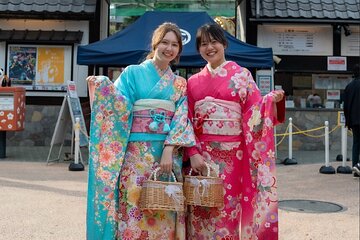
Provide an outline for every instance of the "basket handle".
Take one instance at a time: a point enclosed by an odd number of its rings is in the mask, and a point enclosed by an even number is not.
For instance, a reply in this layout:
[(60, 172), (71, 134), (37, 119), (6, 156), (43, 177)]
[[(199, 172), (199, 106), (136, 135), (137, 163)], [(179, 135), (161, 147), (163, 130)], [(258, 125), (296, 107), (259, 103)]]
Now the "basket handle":
[[(149, 178), (151, 179), (151, 177), (154, 177), (154, 181), (157, 181), (157, 174), (161, 168), (159, 167), (158, 167), (154, 169)], [(173, 178), (174, 182), (177, 182), (175, 175), (173, 171), (171, 171), (171, 177)]]
[[(205, 164), (207, 168), (207, 177), (210, 177), (210, 172), (211, 168), (210, 164), (209, 164), (205, 162)], [(189, 172), (189, 175), (193, 174), (192, 173), (192, 169), (193, 171), (192, 167)]]

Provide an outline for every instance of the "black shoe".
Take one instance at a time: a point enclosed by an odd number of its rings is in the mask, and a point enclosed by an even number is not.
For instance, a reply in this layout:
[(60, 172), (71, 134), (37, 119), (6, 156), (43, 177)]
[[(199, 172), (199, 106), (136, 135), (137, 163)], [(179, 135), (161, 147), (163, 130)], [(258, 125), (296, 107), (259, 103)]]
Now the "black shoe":
[(353, 172), (357, 173), (357, 175), (360, 175), (360, 164), (358, 163), (352, 168)]
[(359, 178), (360, 176), (358, 173), (354, 172), (353, 177), (355, 178)]

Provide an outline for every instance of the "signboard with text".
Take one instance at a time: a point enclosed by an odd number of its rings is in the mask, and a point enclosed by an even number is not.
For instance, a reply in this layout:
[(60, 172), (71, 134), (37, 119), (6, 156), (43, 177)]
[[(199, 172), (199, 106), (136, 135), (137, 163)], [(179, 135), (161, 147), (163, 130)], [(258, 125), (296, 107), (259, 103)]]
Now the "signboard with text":
[(276, 24), (266, 24), (258, 26), (258, 47), (268, 47), (273, 49), (273, 53), (279, 55), (310, 55), (314, 56), (327, 55), (333, 55), (333, 30), (331, 25), (326, 26), (320, 25), (313, 26), (299, 25), (296, 26), (283, 24), (282, 25)]

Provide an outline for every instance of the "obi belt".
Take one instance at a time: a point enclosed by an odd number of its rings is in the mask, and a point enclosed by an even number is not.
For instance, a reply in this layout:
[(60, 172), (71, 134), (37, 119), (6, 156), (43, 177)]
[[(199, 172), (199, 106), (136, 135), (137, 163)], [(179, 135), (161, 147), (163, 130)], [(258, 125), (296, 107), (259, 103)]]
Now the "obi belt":
[(130, 136), (129, 141), (164, 141), (167, 135), (170, 130), (170, 124), (175, 111), (175, 105), (172, 101), (157, 99), (142, 99), (134, 102), (133, 113), (133, 118)]
[(235, 102), (218, 99), (211, 97), (207, 97), (204, 99), (200, 100), (195, 103), (193, 123), (195, 132), (197, 136), (211, 135), (234, 136), (238, 136), (242, 133), (241, 122), (241, 108), (240, 104)]

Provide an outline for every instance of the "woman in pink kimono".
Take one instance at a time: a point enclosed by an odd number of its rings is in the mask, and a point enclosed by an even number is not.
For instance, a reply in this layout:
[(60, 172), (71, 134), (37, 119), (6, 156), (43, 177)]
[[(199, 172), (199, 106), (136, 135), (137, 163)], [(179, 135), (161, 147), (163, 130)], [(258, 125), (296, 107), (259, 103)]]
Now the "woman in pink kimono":
[(146, 239), (153, 240), (185, 240), (185, 227), (184, 214), (170, 211), (142, 211), (139, 207), (140, 191), (144, 180), (148, 179), (155, 168), (160, 167), (160, 172), (167, 173), (164, 180), (168, 181), (166, 176), (173, 171), (178, 181), (182, 181), (182, 147), (195, 145), (192, 127), (187, 117), (186, 80), (174, 74), (170, 67), (170, 63), (178, 59), (182, 49), (181, 34), (177, 26), (171, 23), (164, 23), (155, 30), (152, 38), (151, 51), (146, 60), (140, 64), (128, 66), (114, 83), (104, 76), (88, 77), (92, 107), (90, 139), (87, 222), (87, 240), (113, 240), (117, 239), (126, 240)]
[(274, 91), (262, 97), (258, 88), (249, 70), (238, 65), (234, 62), (225, 60), (224, 52), (227, 46), (227, 41), (220, 26), (216, 24), (207, 24), (198, 29), (196, 40), (197, 49), (207, 62), (202, 71), (190, 77), (188, 81), (188, 90), (189, 118), (192, 120), (197, 142), (196, 147), (189, 147), (186, 151), (190, 161), (192, 169), (196, 172), (204, 172), (206, 162), (223, 179), (224, 185), (224, 208), (211, 208), (196, 206), (188, 207), (187, 228), (187, 239), (205, 240), (210, 239), (222, 239), (226, 240), (249, 239), (278, 240), (278, 224), (275, 167), (275, 157), (273, 127), (284, 119), (284, 111), (283, 90)]

